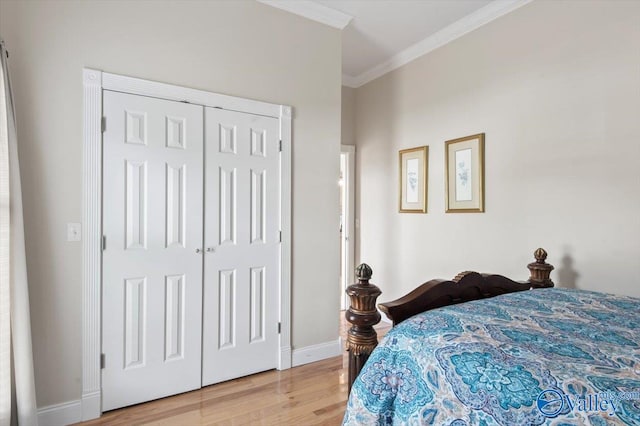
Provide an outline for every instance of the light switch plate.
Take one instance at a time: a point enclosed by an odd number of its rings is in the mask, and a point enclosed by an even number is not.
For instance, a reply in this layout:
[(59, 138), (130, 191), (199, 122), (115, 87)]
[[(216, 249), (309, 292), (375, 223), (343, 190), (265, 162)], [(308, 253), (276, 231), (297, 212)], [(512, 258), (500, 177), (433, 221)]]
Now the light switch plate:
[(68, 223), (67, 226), (67, 241), (71, 242), (80, 241), (81, 241), (81, 224), (79, 223)]

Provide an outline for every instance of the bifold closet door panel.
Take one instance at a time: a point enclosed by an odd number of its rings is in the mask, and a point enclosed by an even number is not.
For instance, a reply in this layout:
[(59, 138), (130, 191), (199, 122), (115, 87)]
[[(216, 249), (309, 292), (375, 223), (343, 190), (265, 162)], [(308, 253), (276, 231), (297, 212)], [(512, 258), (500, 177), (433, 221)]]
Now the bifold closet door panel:
[(103, 229), (105, 240), (103, 255), (103, 288), (102, 337), (105, 366), (102, 371), (103, 411), (196, 389), (201, 386), (202, 269), (203, 255), (199, 250), (203, 247), (203, 107), (195, 105), (115, 92), (104, 91), (104, 107), (106, 122), (103, 140)]
[(205, 265), (203, 316), (203, 385), (210, 384), (274, 368), (278, 359), (278, 324), (280, 261), (279, 223), (280, 185), (279, 121), (274, 118), (205, 107)]

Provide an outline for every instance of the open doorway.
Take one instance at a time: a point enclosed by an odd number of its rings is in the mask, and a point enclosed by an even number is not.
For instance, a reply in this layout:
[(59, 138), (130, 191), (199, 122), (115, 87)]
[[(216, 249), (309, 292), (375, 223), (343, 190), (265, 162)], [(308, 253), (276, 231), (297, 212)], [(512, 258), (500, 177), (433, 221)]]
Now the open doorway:
[(346, 310), (349, 306), (349, 302), (345, 292), (346, 288), (354, 282), (355, 238), (355, 146), (351, 145), (341, 145), (340, 164), (340, 177), (339, 181), (340, 197), (340, 295), (341, 310)]

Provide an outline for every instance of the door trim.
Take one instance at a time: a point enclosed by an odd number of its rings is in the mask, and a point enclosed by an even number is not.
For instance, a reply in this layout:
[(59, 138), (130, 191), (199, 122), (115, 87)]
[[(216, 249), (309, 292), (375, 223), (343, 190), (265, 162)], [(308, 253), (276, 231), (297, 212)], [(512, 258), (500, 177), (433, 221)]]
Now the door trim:
[(292, 107), (285, 105), (273, 104), (125, 76), (84, 68), (83, 75), (83, 218), (84, 234), (82, 252), (82, 395), (81, 404), (83, 421), (101, 417), (101, 380), (100, 357), (101, 352), (102, 256), (102, 90), (110, 90), (177, 101), (278, 118), (282, 143), (281, 164), (280, 222), (282, 234), (280, 263), (279, 316), (281, 331), (279, 338), (279, 370), (291, 368), (291, 194), (291, 159)]
[(349, 305), (349, 300), (346, 294), (346, 288), (350, 285), (355, 282), (355, 202), (355, 161), (356, 149), (355, 145), (351, 145), (341, 144), (341, 156), (345, 154), (346, 160), (346, 164), (343, 180), (344, 202), (343, 211), (346, 213), (343, 218), (343, 233), (341, 241), (343, 248), (342, 272), (343, 282), (341, 297), (346, 309)]

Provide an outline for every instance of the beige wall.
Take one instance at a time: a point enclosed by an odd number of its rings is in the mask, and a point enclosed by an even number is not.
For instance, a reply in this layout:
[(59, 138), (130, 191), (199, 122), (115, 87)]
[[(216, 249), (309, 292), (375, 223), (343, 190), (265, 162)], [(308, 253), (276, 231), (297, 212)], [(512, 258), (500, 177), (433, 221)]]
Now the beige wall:
[(82, 148), (82, 67), (91, 68), (243, 97), (294, 106), (293, 149), (293, 345), (297, 348), (338, 339), (338, 285), (329, 285), (338, 281), (337, 225), (338, 194), (335, 182), (339, 172), (341, 73), (341, 43), (339, 31), (252, 1), (178, 2), (18, 1), (0, 1), (0, 28), (11, 55), (10, 64), (16, 101), (23, 185), (37, 396), (39, 407), (81, 398), (81, 243), (66, 243), (66, 222), (81, 222)]
[(355, 144), (356, 138), (355, 130), (356, 122), (356, 106), (355, 97), (356, 89), (345, 86), (342, 87), (341, 133), (342, 144), (351, 145)]
[[(356, 90), (358, 180), (357, 202), (361, 227), (357, 259), (373, 266), (374, 280), (383, 290), (382, 300), (394, 299), (429, 278), (450, 277), (464, 269), (501, 273), (525, 280), (534, 248), (545, 247), (556, 270), (552, 277), (564, 286), (574, 283), (580, 288), (640, 296), (637, 272), (640, 268), (640, 20), (640, 1), (535, 1)], [(444, 214), (444, 141), (481, 132), (486, 132), (486, 214)], [(430, 145), (428, 214), (398, 214), (398, 149)]]

